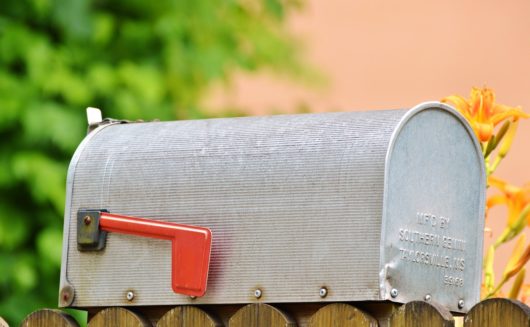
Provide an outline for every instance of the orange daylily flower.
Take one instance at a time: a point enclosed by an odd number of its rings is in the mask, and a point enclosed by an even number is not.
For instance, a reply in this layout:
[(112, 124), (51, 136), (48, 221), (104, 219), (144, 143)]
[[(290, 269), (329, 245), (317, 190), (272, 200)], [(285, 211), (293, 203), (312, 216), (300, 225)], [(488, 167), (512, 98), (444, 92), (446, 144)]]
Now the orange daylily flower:
[[(487, 201), (487, 207), (488, 209), (494, 206), (503, 204), (507, 206), (508, 210), (508, 225), (511, 226), (515, 223), (526, 206), (530, 205), (530, 183), (525, 184), (523, 187), (517, 187), (492, 176), (488, 176), (488, 185), (499, 189), (503, 194), (490, 197)], [(530, 213), (526, 218), (529, 225), (530, 225)]]
[(485, 142), (489, 141), (493, 134), (494, 127), (506, 119), (510, 118), (514, 121), (520, 118), (529, 118), (530, 116), (523, 111), (520, 107), (511, 107), (504, 105), (495, 103), (495, 95), (492, 89), (486, 88), (481, 88), (473, 87), (470, 94), (469, 100), (459, 95), (452, 95), (442, 99), (442, 102), (450, 103), (467, 119), (480, 141)]

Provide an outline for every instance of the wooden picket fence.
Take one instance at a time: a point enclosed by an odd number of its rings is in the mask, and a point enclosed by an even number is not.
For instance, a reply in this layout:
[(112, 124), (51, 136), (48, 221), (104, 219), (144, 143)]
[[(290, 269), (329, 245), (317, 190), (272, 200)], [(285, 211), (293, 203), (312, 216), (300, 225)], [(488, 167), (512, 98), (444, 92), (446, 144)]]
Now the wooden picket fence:
[[(186, 327), (293, 327), (378, 327), (447, 327), (451, 326), (478, 327), (530, 327), (530, 308), (520, 302), (504, 299), (490, 299), (481, 302), (473, 307), (466, 315), (455, 320), (452, 314), (444, 308), (433, 303), (415, 301), (399, 306), (394, 304), (370, 302), (319, 304), (292, 304), (272, 305), (260, 303), (236, 306), (221, 305), (217, 306), (179, 306), (172, 308), (163, 307), (153, 308), (133, 308), (111, 307), (96, 311), (89, 311), (88, 327), (111, 327), (116, 326), (139, 327), (167, 327), (171, 326)], [(47, 326), (74, 327), (79, 325), (69, 316), (60, 310), (42, 309), (31, 314), (21, 323), (22, 327), (43, 327)]]

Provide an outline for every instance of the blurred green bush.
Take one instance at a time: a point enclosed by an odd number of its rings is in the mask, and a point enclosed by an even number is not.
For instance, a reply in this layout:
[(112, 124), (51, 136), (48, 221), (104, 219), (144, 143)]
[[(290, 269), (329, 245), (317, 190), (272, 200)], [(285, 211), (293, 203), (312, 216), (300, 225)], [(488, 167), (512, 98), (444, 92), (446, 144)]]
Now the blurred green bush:
[(69, 159), (86, 132), (84, 107), (91, 106), (103, 108), (106, 116), (128, 119), (159, 119), (163, 120), (206, 117), (200, 102), (213, 83), (229, 83), (231, 75), (240, 71), (254, 71), (265, 68), (295, 76), (307, 68), (300, 60), (296, 44), (285, 28), (286, 16), (301, 6), (298, 2), (277, 0), (228, 0), (215, 2), (204, 0), (185, 1), (95, 0), (2, 0), (0, 6), (0, 169), (0, 315), (15, 325), (34, 309), (57, 306), (66, 171)]

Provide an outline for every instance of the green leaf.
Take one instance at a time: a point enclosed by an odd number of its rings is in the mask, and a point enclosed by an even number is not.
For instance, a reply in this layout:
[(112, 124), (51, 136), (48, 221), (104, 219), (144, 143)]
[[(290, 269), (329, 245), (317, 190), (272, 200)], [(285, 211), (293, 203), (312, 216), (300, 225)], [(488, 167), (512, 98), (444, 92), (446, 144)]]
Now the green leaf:
[(19, 291), (24, 291), (32, 289), (37, 285), (37, 281), (38, 277), (37, 272), (34, 265), (35, 260), (33, 260), (29, 257), (25, 257), (20, 259), (15, 262), (12, 268), (13, 273), (12, 276), (15, 283)]
[(89, 0), (70, 0), (68, 1), (54, 1), (53, 16), (54, 20), (58, 23), (61, 28), (61, 30), (67, 38), (73, 41), (83, 41), (87, 39), (92, 31), (91, 32), (90, 9)]
[(28, 236), (28, 230), (26, 227), (27, 221), (22, 213), (17, 209), (6, 204), (0, 203), (0, 248), (9, 251), (11, 251), (22, 245)]
[(107, 45), (111, 40), (115, 31), (115, 22), (114, 18), (110, 15), (106, 14), (98, 14), (94, 16), (94, 20), (92, 38), (95, 43), (101, 46)]
[(37, 247), (39, 254), (44, 261), (42, 262), (48, 262), (60, 268), (61, 262), (62, 236), (62, 230), (54, 228), (47, 228), (38, 233), (37, 239)]
[(49, 203), (53, 205), (57, 212), (62, 212), (64, 208), (64, 200), (66, 177), (66, 165), (55, 161), (41, 154), (29, 152), (19, 152), (13, 158), (12, 163), (14, 175), (20, 180), (26, 183), (36, 201), (40, 203)]
[(93, 96), (93, 92), (91, 89), (89, 84), (85, 81), (83, 76), (78, 75), (63, 63), (58, 63), (48, 75), (46, 83), (42, 85), (42, 89), (46, 95), (50, 97), (61, 96), (67, 104), (74, 106), (83, 107), (88, 103), (89, 103)]
[(129, 62), (126, 62), (118, 67), (118, 75), (122, 84), (133, 93), (148, 104), (150, 105), (159, 104), (165, 95), (163, 85), (162, 75), (154, 67), (147, 65), (140, 65)]
[(42, 144), (48, 142), (67, 152), (73, 152), (86, 133), (85, 113), (83, 108), (74, 109), (49, 102), (39, 104), (35, 103), (28, 107), (21, 121), (23, 125), (26, 140), (34, 144)]
[[(26, 85), (14, 76), (8, 75), (0, 71), (0, 130), (10, 127), (19, 119), (24, 108), (24, 104), (26, 103), (27, 96), (26, 92), (31, 87)], [(28, 89), (24, 90), (24, 86), (28, 87)]]
[(112, 97), (116, 89), (117, 81), (117, 73), (115, 69), (111, 66), (107, 64), (103, 63), (96, 63), (89, 67), (87, 75), (87, 80), (90, 84), (92, 89), (96, 92), (103, 96), (107, 96)]

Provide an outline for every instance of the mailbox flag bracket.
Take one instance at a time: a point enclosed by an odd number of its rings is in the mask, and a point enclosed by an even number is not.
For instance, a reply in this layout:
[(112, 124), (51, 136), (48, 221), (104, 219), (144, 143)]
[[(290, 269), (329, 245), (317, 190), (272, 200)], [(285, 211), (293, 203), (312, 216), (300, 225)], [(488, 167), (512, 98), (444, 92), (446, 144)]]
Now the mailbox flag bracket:
[(107, 232), (118, 233), (172, 241), (171, 276), (171, 283), (173, 292), (191, 296), (203, 296), (206, 291), (210, 259), (212, 235), (210, 229), (206, 228), (148, 219), (114, 214), (109, 213), (105, 210), (79, 210), (77, 217), (78, 251), (98, 251), (104, 249)]

